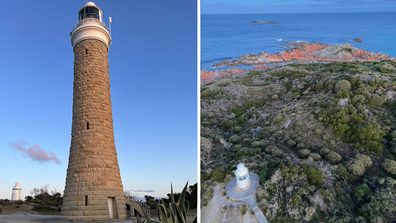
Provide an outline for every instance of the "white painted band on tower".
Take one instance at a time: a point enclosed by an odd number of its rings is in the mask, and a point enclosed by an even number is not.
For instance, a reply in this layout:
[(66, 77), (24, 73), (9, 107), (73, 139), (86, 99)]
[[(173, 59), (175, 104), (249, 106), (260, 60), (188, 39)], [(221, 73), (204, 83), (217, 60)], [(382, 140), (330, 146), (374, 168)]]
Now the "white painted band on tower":
[(19, 182), (17, 182), (13, 188), (12, 191), (12, 195), (11, 200), (20, 200), (21, 194), (21, 189), (22, 189)]
[(109, 30), (106, 25), (102, 22), (102, 18), (103, 14), (99, 7), (98, 7), (92, 2), (88, 2), (79, 10), (79, 22), (75, 26), (73, 30), (70, 35), (71, 35), (71, 42), (74, 48), (78, 42), (87, 39), (96, 39), (101, 41), (106, 44), (108, 49), (111, 42), (111, 36)]
[(236, 180), (236, 185), (239, 189), (244, 190), (249, 188), (251, 184), (251, 182), (249, 176), (248, 168), (245, 167), (243, 163), (241, 163), (237, 165), (237, 169), (235, 170)]

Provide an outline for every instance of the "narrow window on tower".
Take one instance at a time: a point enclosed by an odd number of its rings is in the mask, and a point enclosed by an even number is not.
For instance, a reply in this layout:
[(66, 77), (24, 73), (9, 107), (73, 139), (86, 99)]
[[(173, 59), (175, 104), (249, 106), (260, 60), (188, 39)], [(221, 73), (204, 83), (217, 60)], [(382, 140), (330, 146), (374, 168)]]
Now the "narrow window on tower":
[(87, 122), (87, 131), (89, 128), (89, 122)]
[(85, 50), (86, 54), (88, 54), (88, 49)]
[(88, 196), (85, 196), (85, 206), (88, 206)]

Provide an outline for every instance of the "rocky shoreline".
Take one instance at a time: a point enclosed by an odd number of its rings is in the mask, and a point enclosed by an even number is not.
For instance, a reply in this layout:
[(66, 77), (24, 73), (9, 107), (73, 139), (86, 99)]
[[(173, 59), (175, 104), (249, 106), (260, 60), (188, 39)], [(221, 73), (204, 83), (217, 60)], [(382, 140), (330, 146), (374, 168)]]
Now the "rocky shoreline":
[(396, 61), (395, 57), (390, 57), (386, 54), (369, 52), (352, 46), (348, 44), (334, 45), (329, 45), (318, 43), (312, 43), (303, 42), (299, 43), (292, 43), (287, 46), (291, 49), (272, 54), (264, 52), (257, 55), (253, 53), (249, 55), (244, 55), (236, 60), (231, 61), (227, 60), (214, 64), (213, 67), (233, 67), (227, 70), (205, 71), (206, 70), (201, 71), (201, 84), (204, 85), (210, 83), (215, 80), (231, 77), (233, 76), (247, 74), (250, 70), (246, 70), (234, 67), (240, 65), (254, 65), (253, 71), (259, 71), (264, 70), (276, 64), (287, 63), (302, 63), (325, 62), (353, 62), (357, 61), (361, 62), (391, 60)]
[(245, 65), (252, 65), (272, 63), (291, 62), (309, 62), (320, 61), (335, 62), (333, 61), (342, 62), (365, 61), (371, 61), (389, 59), (387, 54), (369, 52), (354, 47), (348, 44), (336, 45), (329, 45), (318, 43), (309, 43), (304, 42), (296, 44), (289, 44), (288, 47), (294, 47), (278, 53), (270, 54), (265, 52), (255, 55), (254, 53), (240, 57), (236, 60), (231, 61), (225, 60), (215, 64), (212, 66), (215, 67)]

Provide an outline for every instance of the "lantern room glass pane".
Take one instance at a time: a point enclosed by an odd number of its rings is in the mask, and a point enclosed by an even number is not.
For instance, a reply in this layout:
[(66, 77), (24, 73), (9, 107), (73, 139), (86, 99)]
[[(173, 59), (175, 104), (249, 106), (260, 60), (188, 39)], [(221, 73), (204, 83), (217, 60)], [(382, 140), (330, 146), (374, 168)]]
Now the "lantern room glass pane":
[(80, 21), (86, 18), (93, 18), (100, 19), (99, 12), (99, 10), (97, 8), (93, 7), (86, 7), (82, 9), (79, 13), (79, 19)]

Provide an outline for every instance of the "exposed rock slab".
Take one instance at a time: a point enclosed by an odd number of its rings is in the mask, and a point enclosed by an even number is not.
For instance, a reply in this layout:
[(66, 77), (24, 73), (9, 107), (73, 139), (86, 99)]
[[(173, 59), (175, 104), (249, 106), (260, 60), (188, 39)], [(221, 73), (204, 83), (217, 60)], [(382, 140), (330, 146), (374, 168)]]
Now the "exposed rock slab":
[(365, 61), (370, 61), (390, 59), (387, 54), (369, 52), (359, 49), (348, 44), (336, 45), (329, 45), (317, 43), (308, 43), (304, 42), (300, 43), (292, 43), (287, 46), (293, 49), (288, 49), (279, 53), (271, 54), (264, 52), (257, 55), (253, 54), (241, 56), (237, 60), (229, 61), (227, 60), (214, 64), (213, 67), (246, 65), (254, 65), (270, 63), (293, 62), (309, 62), (322, 61), (331, 62), (335, 61), (340, 62)]

